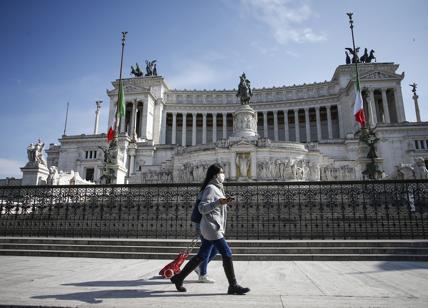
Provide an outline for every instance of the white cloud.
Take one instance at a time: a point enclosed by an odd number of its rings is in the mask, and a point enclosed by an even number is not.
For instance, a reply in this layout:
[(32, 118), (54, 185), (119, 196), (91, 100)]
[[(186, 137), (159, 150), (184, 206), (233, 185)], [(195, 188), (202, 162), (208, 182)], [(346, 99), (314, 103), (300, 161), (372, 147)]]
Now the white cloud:
[(290, 42), (304, 43), (305, 42), (317, 42), (326, 40), (326, 35), (322, 33), (318, 33), (308, 27), (306, 27), (301, 24), (311, 18), (316, 16), (309, 5), (301, 2), (292, 2), (288, 0), (241, 0), (241, 12), (244, 17), (250, 17), (264, 24), (269, 27), (275, 40), (280, 44), (284, 45)]
[(2, 179), (8, 177), (22, 178), (22, 174), (20, 168), (24, 166), (24, 163), (20, 162), (16, 160), (12, 160), (8, 159), (0, 158), (0, 179)]

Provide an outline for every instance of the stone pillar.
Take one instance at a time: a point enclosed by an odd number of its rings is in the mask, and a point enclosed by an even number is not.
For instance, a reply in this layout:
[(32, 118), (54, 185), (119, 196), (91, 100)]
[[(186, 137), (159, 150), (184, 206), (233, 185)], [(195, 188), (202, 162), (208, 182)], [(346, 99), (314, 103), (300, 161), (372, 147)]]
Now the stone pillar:
[(175, 112), (173, 112), (173, 118), (172, 129), (172, 133), (171, 144), (176, 144), (176, 119), (177, 113)]
[(326, 106), (327, 114), (328, 133), (328, 139), (333, 139), (332, 128), (331, 111), (331, 106)]
[(166, 124), (167, 116), (167, 112), (164, 111), (162, 114), (161, 132), (161, 144), (166, 144), (166, 138), (167, 122)]
[(217, 115), (218, 114), (214, 113), (212, 115), (213, 122), (212, 141), (213, 143), (217, 141)]
[(251, 171), (251, 177), (254, 181), (255, 180), (257, 179), (257, 163), (256, 154), (257, 153), (253, 152), (250, 155), (251, 159), (251, 167), (250, 165)]
[(100, 111), (102, 105), (102, 101), (96, 101), (96, 106), (95, 117), (94, 134), (98, 134), (99, 121), (99, 117)]
[(131, 143), (128, 148), (128, 152), (130, 160), (129, 161), (129, 171), (128, 176), (133, 175), (135, 172), (135, 161), (136, 151), (137, 147), (135, 143)]
[(206, 125), (207, 119), (207, 114), (205, 113), (203, 113), (203, 123), (202, 140), (202, 144), (206, 144), (207, 127)]
[(289, 129), (288, 114), (288, 110), (284, 110), (283, 113), (284, 111), (284, 132), (285, 136), (284, 140), (287, 141), (289, 141)]
[(417, 122), (421, 122), (420, 111), (418, 101), (418, 97), (419, 97), (415, 92), (414, 95), (412, 97), (414, 101), (415, 106), (415, 110)]
[(135, 99), (132, 103), (132, 107), (130, 123), (130, 131), (129, 135), (131, 138), (132, 139), (136, 139), (136, 114), (137, 102)]
[(337, 109), (338, 122), (339, 138), (345, 138), (344, 131), (343, 123), (344, 125), (342, 118), (343, 120), (342, 111), (342, 105), (338, 104), (340, 105), (336, 105)]
[(273, 110), (274, 118), (274, 140), (277, 141), (279, 140), (278, 131), (278, 112), (276, 109), (274, 112)]
[(223, 139), (227, 139), (227, 113), (222, 113), (223, 119)]
[(384, 123), (390, 123), (390, 117), (389, 113), (388, 104), (386, 93), (386, 89), (384, 88), (381, 89), (382, 95), (382, 100), (384, 112)]
[(187, 136), (186, 133), (187, 128), (186, 125), (186, 119), (187, 113), (182, 113), (182, 146), (185, 147), (186, 145)]
[(197, 113), (192, 113), (192, 146), (195, 146), (196, 144), (196, 127), (197, 121), (196, 123), (197, 117)]
[(142, 127), (141, 134), (141, 138), (144, 139), (150, 139), (148, 135), (148, 116), (149, 116), (148, 112), (149, 102), (147, 101), (148, 102), (143, 102), (143, 106), (141, 124), (141, 129)]
[(309, 112), (309, 108), (305, 108), (304, 110), (305, 112), (305, 116), (306, 132), (306, 141), (308, 144), (311, 140), (310, 131), (310, 123)]
[(315, 107), (316, 113), (316, 117), (317, 135), (317, 139), (319, 143), (322, 139), (321, 121), (320, 116), (320, 108), (318, 105), (317, 107)]
[(404, 106), (401, 89), (400, 85), (394, 88), (394, 97), (396, 101), (396, 105), (398, 116), (398, 122), (403, 122), (406, 120), (405, 117), (405, 113)]
[(376, 108), (374, 96), (374, 89), (369, 89), (369, 107), (370, 105), (369, 111), (371, 115), (369, 118), (370, 122), (370, 126), (373, 127), (377, 124), (378, 121), (377, 118)]
[(268, 138), (268, 129), (267, 116), (267, 112), (265, 111), (263, 111), (263, 117), (264, 133), (264, 137), (267, 138)]
[(295, 134), (296, 142), (300, 142), (300, 137), (299, 122), (299, 118), (298, 111), (299, 111), (298, 109), (294, 109), (295, 125)]

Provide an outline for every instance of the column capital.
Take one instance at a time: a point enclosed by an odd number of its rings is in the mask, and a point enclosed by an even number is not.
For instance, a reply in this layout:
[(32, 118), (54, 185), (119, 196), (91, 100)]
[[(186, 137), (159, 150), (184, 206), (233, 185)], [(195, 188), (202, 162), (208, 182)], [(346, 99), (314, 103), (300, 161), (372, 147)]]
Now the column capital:
[(181, 112), (183, 117), (187, 116), (187, 112)]
[(273, 113), (276, 114), (278, 113), (278, 110), (273, 110)]
[(196, 112), (192, 112), (192, 115), (193, 117), (197, 116), (198, 113)]
[(175, 116), (177, 115), (177, 113), (178, 112), (174, 111), (170, 113), (174, 114), (172, 115)]
[(204, 112), (202, 114), (205, 119), (207, 115), (207, 114), (208, 113)]
[(314, 108), (319, 111), (321, 107), (322, 106), (315, 106)]
[(263, 111), (263, 114), (266, 115), (267, 115), (267, 112), (269, 111)]

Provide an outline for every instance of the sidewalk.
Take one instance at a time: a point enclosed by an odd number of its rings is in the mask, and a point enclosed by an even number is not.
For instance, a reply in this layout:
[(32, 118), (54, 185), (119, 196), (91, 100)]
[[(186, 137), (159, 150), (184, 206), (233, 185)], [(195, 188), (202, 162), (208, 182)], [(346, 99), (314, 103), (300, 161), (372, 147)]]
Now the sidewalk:
[(54, 306), (69, 307), (173, 307), (199, 308), (220, 307), (398, 307), (428, 307), (428, 262), (384, 262), (326, 261), (322, 262), (308, 261), (254, 262), (243, 261), (235, 262), (235, 269), (238, 280), (242, 285), (250, 287), (252, 292), (244, 296), (226, 296), (227, 284), (221, 261), (213, 261), (209, 266), (209, 275), (216, 280), (216, 284), (201, 284), (196, 282), (196, 274), (191, 274), (185, 283), (188, 293), (178, 293), (169, 281), (159, 278), (158, 271), (169, 261), (161, 260), (133, 260), (81, 258), (27, 257), (0, 256), (0, 305)]

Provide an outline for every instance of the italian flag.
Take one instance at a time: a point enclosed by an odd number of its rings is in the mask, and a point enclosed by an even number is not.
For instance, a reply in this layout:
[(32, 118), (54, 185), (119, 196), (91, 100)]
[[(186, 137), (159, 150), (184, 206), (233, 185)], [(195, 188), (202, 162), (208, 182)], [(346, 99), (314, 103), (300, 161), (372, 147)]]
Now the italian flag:
[(118, 100), (116, 105), (116, 109), (114, 118), (113, 118), (111, 124), (110, 122), (109, 129), (107, 135), (107, 141), (110, 142), (116, 135), (116, 123), (119, 123), (120, 118), (124, 117), (126, 108), (125, 107), (125, 99), (124, 94), (123, 83), (121, 79), (119, 83)]
[(359, 123), (361, 127), (364, 127), (366, 122), (365, 117), (363, 106), (363, 101), (361, 93), (360, 86), (358, 78), (357, 79), (355, 85), (355, 91), (356, 95), (354, 107), (354, 113), (355, 121)]

